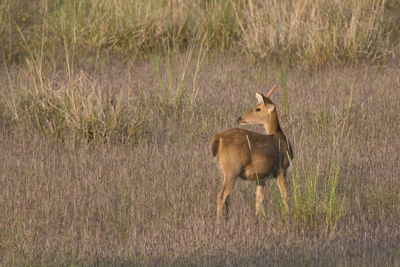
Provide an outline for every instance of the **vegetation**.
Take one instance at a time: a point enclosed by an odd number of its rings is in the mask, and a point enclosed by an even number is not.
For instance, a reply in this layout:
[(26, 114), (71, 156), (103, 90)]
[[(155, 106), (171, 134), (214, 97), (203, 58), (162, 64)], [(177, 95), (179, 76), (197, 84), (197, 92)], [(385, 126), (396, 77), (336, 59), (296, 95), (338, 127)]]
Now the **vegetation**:
[[(293, 265), (399, 265), (400, 205), (399, 131), (400, 95), (398, 2), (374, 0), (301, 1), (259, 1), (255, 0), (185, 1), (126, 0), (36, 1), (6, 1), (0, 3), (0, 142), (0, 262), (4, 265), (91, 265), (95, 264), (232, 265), (252, 264)], [(293, 145), (295, 156), (289, 175), (289, 213), (284, 211), (277, 185), (271, 181), (267, 187), (263, 215), (255, 217), (254, 184), (238, 181), (233, 192), (231, 218), (217, 227), (215, 223), (216, 197), (220, 184), (220, 178), (209, 148), (210, 139), (214, 133), (236, 126), (236, 118), (256, 102), (254, 92), (265, 90), (275, 83), (279, 86), (272, 99), (277, 107), (281, 125)], [(247, 129), (263, 132), (261, 127), (246, 125)]]
[(99, 60), (99, 55), (103, 52), (118, 54), (132, 58), (139, 56), (144, 57), (167, 46), (179, 50), (186, 49), (203, 38), (205, 39), (205, 46), (216, 51), (227, 51), (246, 54), (259, 58), (292, 64), (300, 62), (309, 65), (316, 66), (330, 62), (358, 62), (366, 60), (381, 61), (393, 57), (399, 50), (398, 2), (394, 0), (376, 0), (304, 1), (214, 0), (209, 1), (197, 0), (190, 1), (170, 0), (141, 0), (137, 1), (121, 0), (110, 1), (106, 0), (39, 1), (13, 1), (5, 0), (0, 5), (0, 35), (5, 37), (0, 41), (0, 50), (9, 62), (20, 61), (27, 55), (26, 46), (37, 50), (44, 49), (46, 57), (52, 58), (64, 51), (67, 58), (79, 57), (83, 53), (89, 53), (93, 61)]

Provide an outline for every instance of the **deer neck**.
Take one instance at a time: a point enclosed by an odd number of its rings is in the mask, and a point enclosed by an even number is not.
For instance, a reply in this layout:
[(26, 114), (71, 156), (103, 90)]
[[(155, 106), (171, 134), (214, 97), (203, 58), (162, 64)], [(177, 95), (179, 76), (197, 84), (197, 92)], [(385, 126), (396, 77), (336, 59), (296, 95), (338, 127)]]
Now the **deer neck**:
[(277, 133), (281, 131), (281, 129), (279, 123), (278, 117), (276, 112), (273, 112), (269, 118), (265, 121), (264, 126), (267, 135), (272, 135)]

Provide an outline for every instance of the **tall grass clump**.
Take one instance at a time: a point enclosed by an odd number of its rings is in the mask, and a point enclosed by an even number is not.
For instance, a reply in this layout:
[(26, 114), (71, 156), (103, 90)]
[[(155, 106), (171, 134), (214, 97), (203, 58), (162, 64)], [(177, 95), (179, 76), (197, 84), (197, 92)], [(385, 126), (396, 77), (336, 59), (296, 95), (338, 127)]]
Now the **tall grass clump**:
[(98, 143), (115, 142), (125, 142), (136, 143), (143, 132), (143, 111), (137, 107), (137, 99), (128, 93), (124, 95), (114, 88), (102, 88), (101, 84), (84, 71), (79, 72), (61, 81), (57, 81), (56, 74), (52, 74), (47, 78), (40, 76), (38, 70), (32, 62), (28, 60), (27, 64), (31, 67), (27, 72), (20, 70), (20, 75), (28, 80), (15, 84), (10, 84), (10, 91), (2, 94), (2, 106), (6, 107), (2, 117), (13, 125), (27, 131), (33, 132), (52, 137), (63, 142), (78, 141)]
[(305, 229), (309, 229), (330, 231), (334, 231), (340, 219), (343, 214), (345, 197), (343, 193), (339, 194), (338, 189), (339, 179), (344, 179), (340, 171), (340, 167), (342, 159), (338, 152), (336, 140), (332, 140), (331, 148), (333, 152), (328, 156), (328, 163), (324, 164), (316, 158), (312, 157), (309, 161), (303, 162), (293, 170), (289, 177), (292, 187), (292, 220), (295, 226)]
[[(341, 111), (334, 116), (329, 113), (325, 107), (315, 114), (316, 118), (316, 123), (321, 127), (316, 127), (319, 136), (314, 140), (304, 141), (301, 137), (295, 141), (301, 145), (305, 142), (310, 149), (302, 149), (297, 152), (297, 160), (291, 163), (294, 166), (288, 178), (292, 189), (292, 215), (290, 219), (294, 224), (295, 227), (300, 227), (301, 231), (314, 230), (321, 230), (327, 233), (333, 233), (340, 221), (344, 213), (347, 194), (349, 194), (348, 190), (340, 189), (340, 184), (346, 184), (348, 182), (342, 170), (344, 161), (351, 162), (352, 149), (349, 150), (348, 140), (351, 130), (349, 115), (352, 105), (352, 90), (347, 101), (343, 101)], [(323, 145), (324, 149), (316, 152), (313, 148)]]
[(317, 64), (332, 61), (356, 61), (364, 59), (376, 60), (386, 56), (391, 53), (389, 35), (383, 26), (384, 20), (385, 2), (377, 0), (349, 1), (331, 1), (327, 0), (319, 1), (250, 1), (246, 9), (240, 11), (244, 14), (242, 19), (238, 18), (241, 28), (242, 35), (241, 44), (245, 50), (260, 57), (295, 60)]

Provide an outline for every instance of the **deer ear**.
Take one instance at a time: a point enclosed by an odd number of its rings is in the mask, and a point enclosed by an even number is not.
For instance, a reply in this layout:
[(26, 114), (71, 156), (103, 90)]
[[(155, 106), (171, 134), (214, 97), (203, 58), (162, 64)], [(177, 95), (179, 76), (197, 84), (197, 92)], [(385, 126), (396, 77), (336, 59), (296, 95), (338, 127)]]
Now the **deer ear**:
[(275, 109), (275, 105), (273, 104), (267, 104), (265, 105), (266, 109), (270, 112), (273, 112)]
[(264, 99), (262, 94), (258, 93), (256, 93), (256, 98), (257, 96), (258, 105), (260, 103), (264, 103)]

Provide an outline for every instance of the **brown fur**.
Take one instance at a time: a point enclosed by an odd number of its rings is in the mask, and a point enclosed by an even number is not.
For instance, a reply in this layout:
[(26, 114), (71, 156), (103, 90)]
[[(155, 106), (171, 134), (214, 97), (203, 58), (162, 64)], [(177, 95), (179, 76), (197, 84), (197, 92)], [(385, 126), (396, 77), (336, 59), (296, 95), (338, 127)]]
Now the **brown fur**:
[(211, 150), (221, 170), (222, 180), (222, 188), (217, 197), (217, 213), (218, 219), (221, 214), (224, 203), (228, 214), (229, 204), (229, 195), (237, 177), (247, 180), (257, 182), (256, 205), (256, 213), (259, 213), (263, 198), (263, 188), (267, 179), (275, 177), (279, 186), (285, 207), (287, 208), (286, 197), (286, 171), (290, 164), (290, 160), (293, 156), (291, 145), (280, 127), (275, 107), (270, 99), (262, 95), (257, 95), (262, 101), (248, 112), (239, 117), (238, 122), (242, 124), (263, 124), (266, 130), (267, 134), (262, 134), (242, 129), (236, 128), (214, 135), (211, 142)]
[(215, 135), (212, 141), (213, 156), (216, 156), (219, 163), (228, 168), (237, 172), (239, 177), (251, 181), (262, 180), (267, 177), (272, 175), (276, 176), (281, 168), (286, 169), (289, 165), (289, 160), (287, 152), (291, 150), (288, 146), (286, 138), (282, 132), (272, 135), (265, 135), (243, 129), (235, 128)]

